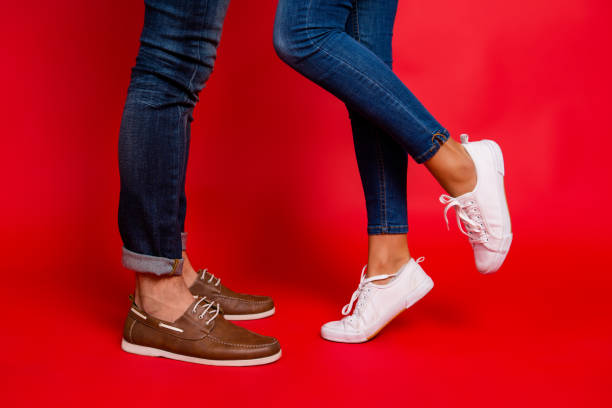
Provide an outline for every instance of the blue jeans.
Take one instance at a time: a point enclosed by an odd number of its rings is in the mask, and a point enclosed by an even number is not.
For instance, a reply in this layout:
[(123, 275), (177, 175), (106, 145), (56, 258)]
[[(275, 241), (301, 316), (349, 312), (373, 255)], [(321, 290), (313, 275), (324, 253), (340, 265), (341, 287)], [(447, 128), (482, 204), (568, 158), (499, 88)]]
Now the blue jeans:
[(297, 71), (343, 101), (347, 106), (351, 120), (356, 155), (366, 201), (369, 234), (407, 233), (406, 188), (407, 153), (418, 163), (423, 163), (433, 156), (449, 136), (448, 131), (440, 125), (391, 70), (391, 40), (398, 0), (279, 0), (274, 30), (274, 46), (280, 58)]
[(132, 73), (120, 129), (119, 142), (119, 164), (121, 188), (118, 215), (119, 228), (123, 244), (122, 262), (129, 269), (161, 275), (182, 274), (182, 251), (185, 247), (184, 225), (186, 212), (185, 177), (189, 149), (192, 112), (199, 95), (211, 73), (216, 57), (216, 53), (229, 0), (146, 0), (145, 18), (138, 55)]

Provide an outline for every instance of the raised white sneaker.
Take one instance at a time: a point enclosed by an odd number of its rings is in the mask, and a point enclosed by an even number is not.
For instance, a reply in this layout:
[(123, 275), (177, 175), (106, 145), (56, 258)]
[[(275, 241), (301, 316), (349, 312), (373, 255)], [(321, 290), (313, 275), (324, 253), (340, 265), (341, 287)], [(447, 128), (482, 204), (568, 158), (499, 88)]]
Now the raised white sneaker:
[(512, 239), (511, 223), (504, 188), (504, 165), (503, 156), (500, 148), (494, 141), (486, 140), (468, 143), (468, 134), (461, 134), (461, 143), (473, 160), (477, 175), (477, 182), (473, 191), (457, 197), (445, 195), (440, 196), (440, 202), (446, 204), (444, 215), (448, 227), (447, 211), (451, 208), (455, 208), (459, 230), (469, 237), (469, 241), (473, 248), (476, 266), (479, 272), (485, 274), (497, 271), (503, 263), (509, 250)]
[[(332, 321), (323, 325), (321, 329), (321, 336), (325, 339), (338, 342), (353, 343), (365, 342), (373, 337), (387, 324), (400, 313), (414, 304), (428, 293), (433, 287), (433, 281), (418, 264), (425, 259), (420, 257), (416, 262), (412, 259), (396, 273), (391, 275), (382, 275), (366, 278), (365, 273), (367, 265), (363, 268), (360, 282), (358, 288), (353, 294), (349, 303), (343, 307), (342, 312), (346, 317), (338, 321)], [(394, 278), (385, 285), (378, 285), (374, 282), (385, 279)], [(357, 299), (357, 303), (351, 315), (351, 308)]]

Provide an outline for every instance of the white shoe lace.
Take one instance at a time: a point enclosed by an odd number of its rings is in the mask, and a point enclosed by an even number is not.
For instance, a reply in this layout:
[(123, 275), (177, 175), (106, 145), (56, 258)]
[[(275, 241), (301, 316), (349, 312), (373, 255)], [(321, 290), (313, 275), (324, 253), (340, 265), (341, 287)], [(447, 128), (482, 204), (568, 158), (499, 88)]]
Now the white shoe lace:
[(221, 279), (209, 272), (207, 268), (206, 268), (204, 269), (203, 270), (200, 279), (203, 280), (204, 280), (207, 273), (210, 277), (207, 281), (208, 283), (212, 283), (213, 279), (217, 279), (217, 282), (213, 285), (215, 286), (219, 286), (220, 284)]
[[(206, 326), (212, 321), (219, 315), (220, 311), (220, 304), (213, 301), (206, 301), (206, 306), (202, 306), (203, 310), (198, 316), (199, 319), (203, 319), (206, 313), (214, 315), (206, 321)], [(206, 295), (198, 300), (192, 309), (192, 313), (197, 313), (197, 309), (202, 302), (206, 300)]]
[(356, 300), (359, 299), (355, 307), (354, 314), (348, 318), (352, 318), (355, 314), (359, 314), (363, 309), (370, 288), (364, 288), (368, 283), (385, 279), (396, 276), (398, 274), (391, 274), (379, 275), (368, 278), (365, 277), (365, 272), (367, 268), (367, 264), (362, 269), (360, 282), (356, 291), (352, 294), (350, 302), (342, 308), (342, 313), (345, 317), (350, 313)]
[(469, 200), (462, 204), (455, 198), (448, 195), (442, 194), (439, 199), (442, 204), (446, 204), (444, 211), (444, 217), (446, 222), (447, 228), (450, 228), (447, 214), (450, 208), (455, 208), (458, 226), (460, 230), (464, 235), (468, 236), (471, 243), (483, 243), (488, 242), (488, 234), (482, 218), (480, 209), (474, 200)]

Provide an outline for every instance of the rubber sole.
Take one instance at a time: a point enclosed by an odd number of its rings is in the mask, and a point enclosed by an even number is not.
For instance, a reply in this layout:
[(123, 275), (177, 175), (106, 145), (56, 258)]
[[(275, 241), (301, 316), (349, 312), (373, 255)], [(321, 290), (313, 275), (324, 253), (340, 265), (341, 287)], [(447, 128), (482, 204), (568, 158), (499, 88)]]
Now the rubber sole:
[(126, 352), (139, 355), (154, 357), (161, 357), (181, 361), (199, 364), (217, 366), (251, 366), (267, 364), (277, 361), (282, 356), (282, 351), (270, 356), (255, 359), (239, 360), (213, 360), (193, 357), (174, 353), (159, 349), (137, 345), (122, 339), (121, 348)]
[(232, 320), (236, 321), (245, 320), (254, 320), (264, 318), (271, 316), (275, 314), (275, 308), (273, 308), (269, 310), (264, 312), (253, 314), (233, 315), (229, 315), (225, 314), (224, 317), (227, 320)]
[(424, 297), (434, 286), (433, 280), (428, 276), (407, 296), (404, 308), (394, 316), (383, 324), (373, 333), (369, 335), (358, 336), (346, 336), (346, 335), (331, 333), (324, 334), (322, 328), (321, 333), (321, 337), (327, 340), (337, 342), (354, 344), (367, 342), (373, 338), (393, 320), (402, 313)]

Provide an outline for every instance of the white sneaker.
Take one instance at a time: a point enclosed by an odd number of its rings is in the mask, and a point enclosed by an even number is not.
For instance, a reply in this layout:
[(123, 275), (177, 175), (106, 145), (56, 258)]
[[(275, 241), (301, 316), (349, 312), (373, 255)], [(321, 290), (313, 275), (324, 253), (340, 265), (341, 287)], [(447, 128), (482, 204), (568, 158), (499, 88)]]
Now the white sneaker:
[[(369, 278), (364, 277), (367, 265), (363, 267), (360, 283), (356, 291), (352, 295), (350, 303), (343, 307), (342, 314), (346, 316), (342, 320), (328, 322), (321, 327), (321, 336), (325, 339), (338, 342), (353, 343), (365, 342), (373, 337), (387, 324), (403, 311), (414, 304), (428, 293), (433, 287), (433, 281), (418, 264), (425, 259), (420, 257), (416, 262), (412, 259), (395, 274), (391, 275), (381, 275)], [(392, 277), (391, 281), (384, 285), (376, 285), (375, 281), (386, 279)], [(351, 315), (349, 314), (354, 303), (358, 299), (357, 303)]]
[(468, 236), (474, 251), (475, 263), (478, 271), (484, 274), (495, 272), (501, 267), (508, 253), (512, 239), (511, 223), (504, 188), (504, 165), (503, 156), (500, 148), (494, 141), (486, 140), (468, 143), (468, 134), (461, 134), (461, 143), (471, 157), (475, 165), (477, 176), (477, 184), (473, 191), (457, 197), (445, 195), (440, 196), (440, 202), (446, 204), (444, 215), (448, 227), (447, 213), (451, 206), (455, 208), (458, 225), (462, 233)]

